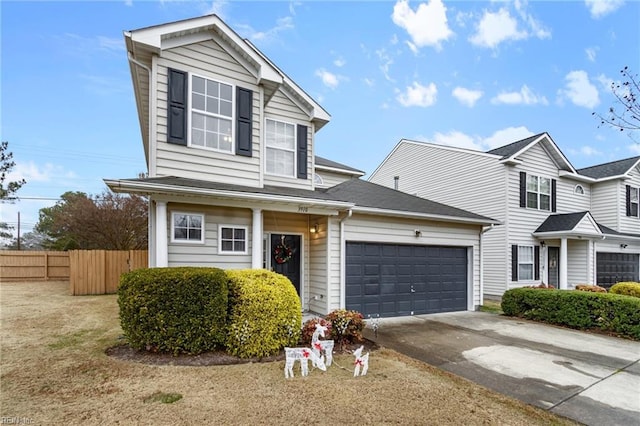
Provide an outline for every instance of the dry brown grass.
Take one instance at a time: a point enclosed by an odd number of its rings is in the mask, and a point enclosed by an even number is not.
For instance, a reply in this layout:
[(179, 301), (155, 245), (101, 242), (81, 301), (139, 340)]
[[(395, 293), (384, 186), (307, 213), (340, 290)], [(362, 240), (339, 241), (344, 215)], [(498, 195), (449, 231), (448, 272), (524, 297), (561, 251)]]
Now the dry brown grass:
[[(387, 349), (376, 351), (371, 355), (369, 375), (354, 379), (350, 372), (333, 366), (325, 373), (313, 370), (307, 378), (284, 379), (283, 362), (201, 367), (171, 366), (155, 366), (114, 359), (104, 355), (105, 349), (117, 344), (120, 333), (116, 296), (68, 296), (67, 283), (2, 283), (0, 287), (1, 307), (1, 417), (31, 419), (33, 424), (50, 424), (62, 422), (69, 424), (195, 424), (498, 424), (521, 425), (544, 424), (571, 424), (564, 419), (498, 394)], [(161, 402), (164, 394), (180, 394), (182, 398), (171, 404)], [(341, 355), (336, 358), (337, 364), (350, 367), (352, 356)]]

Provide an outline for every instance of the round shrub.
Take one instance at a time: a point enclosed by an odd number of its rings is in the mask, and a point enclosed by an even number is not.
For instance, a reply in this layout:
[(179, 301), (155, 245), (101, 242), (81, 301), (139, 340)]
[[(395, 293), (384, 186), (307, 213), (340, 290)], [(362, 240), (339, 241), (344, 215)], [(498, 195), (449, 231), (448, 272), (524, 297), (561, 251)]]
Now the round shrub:
[(640, 298), (640, 283), (636, 282), (620, 282), (611, 287), (610, 292), (616, 294), (620, 294)]
[(346, 344), (362, 342), (364, 340), (362, 334), (365, 324), (363, 320), (363, 316), (360, 312), (349, 310), (339, 309), (333, 311), (326, 315), (325, 319), (331, 323), (330, 333), (332, 339), (342, 346)]
[(196, 354), (213, 349), (224, 344), (226, 333), (226, 321), (228, 296), (227, 277), (222, 269), (212, 268), (178, 267), (166, 268), (139, 269), (122, 275), (118, 291), (121, 325), (124, 335), (132, 347), (156, 352), (185, 353)]
[(295, 346), (299, 340), (302, 318), (300, 300), (293, 284), (284, 276), (268, 270), (250, 269), (252, 270), (231, 270), (227, 271), (229, 290), (229, 303), (228, 332), (226, 340), (227, 352), (242, 358), (261, 357), (276, 354), (285, 346)]

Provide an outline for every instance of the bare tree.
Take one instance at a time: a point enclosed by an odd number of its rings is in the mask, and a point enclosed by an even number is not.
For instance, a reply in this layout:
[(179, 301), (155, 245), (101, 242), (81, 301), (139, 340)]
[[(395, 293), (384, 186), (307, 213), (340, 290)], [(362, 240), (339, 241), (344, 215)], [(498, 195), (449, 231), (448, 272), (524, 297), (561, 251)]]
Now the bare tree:
[[(15, 162), (13, 160), (13, 153), (8, 151), (8, 142), (3, 140), (0, 144), (0, 203), (13, 203), (16, 199), (15, 194), (26, 182), (23, 178), (15, 181), (10, 181), (5, 184), (8, 175), (15, 166)], [(10, 239), (13, 235), (12, 230), (14, 228), (5, 222), (0, 222), (0, 238), (5, 239)]]
[(640, 129), (640, 80), (637, 74), (633, 74), (629, 67), (625, 66), (620, 72), (622, 77), (622, 81), (615, 81), (611, 83), (611, 91), (616, 99), (613, 105), (609, 108), (607, 113), (603, 115), (597, 112), (591, 113), (600, 119), (600, 125), (606, 125), (622, 131), (635, 131)]

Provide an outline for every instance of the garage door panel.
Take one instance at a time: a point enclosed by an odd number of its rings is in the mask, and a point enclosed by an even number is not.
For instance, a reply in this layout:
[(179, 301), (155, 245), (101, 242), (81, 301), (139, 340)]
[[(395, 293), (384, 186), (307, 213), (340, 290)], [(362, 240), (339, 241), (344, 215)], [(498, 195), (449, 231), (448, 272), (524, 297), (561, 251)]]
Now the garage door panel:
[[(366, 315), (382, 317), (465, 310), (467, 306), (467, 249), (463, 247), (444, 247), (370, 243), (361, 243), (347, 242), (347, 275), (346, 279), (347, 293), (347, 308), (357, 310)], [(372, 286), (371, 279), (375, 279), (379, 286)], [(362, 256), (348, 255), (354, 253), (367, 254)], [(364, 265), (358, 269), (352, 265)], [(359, 287), (357, 291), (351, 287)], [(362, 276), (365, 270), (366, 276)]]
[(597, 284), (607, 288), (618, 282), (627, 281), (640, 281), (640, 255), (631, 253), (612, 253), (598, 252), (596, 256)]

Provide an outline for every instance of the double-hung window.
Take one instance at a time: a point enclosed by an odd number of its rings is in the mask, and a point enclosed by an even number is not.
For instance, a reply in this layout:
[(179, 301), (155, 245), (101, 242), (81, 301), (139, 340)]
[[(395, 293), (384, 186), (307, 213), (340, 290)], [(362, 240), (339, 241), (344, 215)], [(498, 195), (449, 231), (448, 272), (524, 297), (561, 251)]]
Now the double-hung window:
[(629, 208), (630, 212), (630, 216), (635, 217), (639, 217), (640, 205), (640, 188), (636, 187), (630, 187), (630, 204)]
[(551, 208), (551, 180), (548, 178), (539, 177), (534, 175), (527, 175), (527, 207), (530, 208), (549, 211)]
[(534, 280), (534, 246), (518, 246), (518, 280)]
[(191, 82), (191, 145), (231, 153), (233, 148), (232, 119), (233, 121), (233, 91), (231, 85), (192, 75)]
[(290, 177), (294, 177), (296, 168), (295, 160), (296, 156), (296, 126), (293, 124), (267, 119), (266, 122), (266, 172), (270, 174)]
[(202, 214), (182, 213), (174, 212), (172, 215), (172, 242), (181, 242), (200, 243), (204, 242), (204, 217)]
[(222, 254), (247, 254), (247, 237), (248, 231), (246, 227), (219, 225), (219, 252)]

